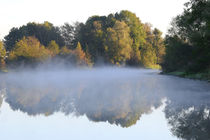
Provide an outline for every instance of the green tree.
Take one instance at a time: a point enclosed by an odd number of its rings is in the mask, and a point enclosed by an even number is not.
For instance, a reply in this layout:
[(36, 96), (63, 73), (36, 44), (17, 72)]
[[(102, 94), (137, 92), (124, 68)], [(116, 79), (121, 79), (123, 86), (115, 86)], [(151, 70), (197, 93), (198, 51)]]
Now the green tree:
[(169, 37), (171, 36), (166, 36), (165, 41), (165, 51), (164, 60), (162, 64), (161, 63), (163, 71), (167, 72), (180, 71), (184, 71), (188, 69), (192, 64), (193, 63), (192, 52), (192, 46), (191, 46), (187, 43), (181, 39), (177, 36)]
[(164, 54), (165, 54), (165, 50), (164, 41), (162, 37), (160, 36), (162, 36), (162, 32), (156, 28), (153, 30), (154, 41), (153, 39), (153, 47), (154, 47), (157, 59), (157, 63), (159, 64), (162, 63)]
[(32, 22), (33, 23), (29, 23), (26, 25), (24, 25), (18, 28), (12, 28), (7, 36), (4, 37), (5, 48), (9, 51), (13, 49), (16, 43), (17, 42), (23, 38), (24, 36), (26, 37), (31, 36), (35, 36), (39, 41), (39, 42), (45, 46), (47, 46), (51, 40), (55, 40), (58, 44), (60, 46), (64, 46), (64, 41), (61, 35), (60, 36), (59, 28), (54, 26), (50, 23), (46, 21), (47, 22), (45, 22), (41, 24)]
[(85, 53), (82, 49), (80, 42), (79, 43), (78, 41), (77, 46), (73, 51), (74, 52), (72, 52), (75, 57), (76, 57), (76, 61), (77, 65), (91, 65), (90, 61), (91, 62), (88, 58), (87, 58)]
[(105, 48), (106, 54), (108, 61), (109, 61), (113, 64), (115, 64), (119, 65), (125, 63), (128, 59), (129, 61), (131, 53), (132, 49), (131, 47), (132, 43), (132, 40), (129, 35), (130, 31), (128, 26), (127, 26), (125, 22), (116, 21), (116, 22), (113, 28), (108, 28), (107, 31), (107, 38)]
[(65, 44), (65, 46), (71, 47), (73, 44), (72, 44), (74, 37), (74, 26), (73, 26), (68, 23), (64, 23), (64, 25), (60, 27), (60, 32), (64, 40)]
[(78, 36), (77, 34), (78, 42), (82, 42), (81, 43), (83, 47), (83, 50), (87, 50), (84, 47), (88, 46), (89, 48), (88, 49), (91, 56), (91, 60), (92, 58), (93, 62), (97, 62), (99, 58), (104, 57), (105, 52), (104, 49), (105, 32), (106, 30), (105, 24), (106, 18), (105, 16), (100, 17), (98, 16), (92, 16), (86, 21), (85, 25), (81, 25), (80, 31), (78, 32), (79, 34)]
[(145, 43), (144, 47), (142, 47), (141, 59), (143, 66), (148, 67), (152, 67), (157, 63), (157, 59), (156, 55), (155, 50), (153, 47), (150, 43)]
[(68, 23), (64, 23), (64, 25), (60, 27), (60, 33), (64, 40), (65, 44), (65, 46), (69, 48), (74, 49), (77, 44), (78, 40), (79, 42), (81, 38), (81, 34), (79, 34), (79, 33), (81, 29), (84, 25), (85, 24), (78, 22), (76, 22), (72, 25), (71, 25)]
[(59, 50), (60, 52), (58, 44), (53, 40), (51, 41), (50, 42), (47, 47), (48, 51), (49, 49), (52, 54), (52, 56), (57, 56), (55, 55), (59, 54)]
[(144, 30), (144, 27), (139, 18), (133, 13), (129, 11), (125, 10), (124, 10), (119, 13), (120, 14), (116, 13), (115, 15), (116, 19), (122, 21), (123, 21), (127, 24), (130, 29), (130, 37), (131, 37), (133, 41), (132, 46), (132, 53), (130, 61), (128, 63), (131, 65), (139, 65), (141, 60), (140, 51), (140, 47), (144, 45), (145, 41), (146, 34)]
[(144, 25), (144, 29), (146, 33), (146, 42), (144, 46), (145, 47), (141, 47), (142, 55), (141, 53), (142, 58), (145, 58), (142, 62), (145, 67), (146, 64), (148, 68), (148, 66), (156, 65), (162, 63), (164, 54), (165, 54), (165, 50), (164, 39), (162, 37), (162, 32), (156, 28), (153, 31), (152, 29), (152, 25), (148, 23), (145, 23)]
[(10, 51), (9, 56), (9, 62), (13, 64), (17, 64), (18, 67), (18, 64), (34, 64), (38, 62), (42, 62), (49, 58), (51, 54), (49, 50), (47, 49), (42, 45), (40, 43), (35, 37), (23, 37), (23, 39), (22, 39), (16, 43), (14, 49)]
[(146, 35), (146, 39), (145, 37), (147, 43), (153, 44), (154, 36), (152, 29), (152, 25), (149, 23), (145, 23), (144, 26), (144, 30)]
[[(168, 52), (173, 52), (169, 50), (171, 49), (175, 49), (171, 46), (176, 46), (177, 43), (178, 45), (180, 41), (187, 45), (183, 45), (185, 46), (192, 46), (190, 47), (181, 47), (183, 48), (175, 47), (180, 49), (179, 50), (179, 51), (184, 52), (191, 52), (191, 55), (190, 55), (183, 53), (179, 53), (180, 55), (178, 57), (186, 59), (184, 64), (186, 65), (181, 68), (185, 67), (185, 71), (192, 72), (198, 72), (205, 71), (210, 69), (210, 48), (209, 46), (210, 42), (209, 37), (210, 39), (210, 7), (210, 1), (206, 0), (191, 0), (185, 4), (185, 8), (184, 12), (180, 15), (177, 16), (172, 22), (172, 26), (169, 31), (168, 37), (166, 38), (170, 38), (172, 41), (166, 45), (172, 44), (171, 45), (167, 47), (166, 55), (165, 59), (163, 63), (164, 67), (166, 68), (165, 71), (168, 71), (169, 65), (173, 65), (170, 63), (181, 63), (176, 61), (176, 60), (180, 60), (174, 57), (173, 58), (175, 59), (170, 59), (171, 61), (165, 60), (169, 56)], [(181, 69), (178, 67), (174, 67), (174, 71), (175, 70)], [(178, 42), (173, 42), (178, 39)], [(188, 49), (187, 51), (185, 50)], [(185, 57), (188, 56), (190, 57)]]

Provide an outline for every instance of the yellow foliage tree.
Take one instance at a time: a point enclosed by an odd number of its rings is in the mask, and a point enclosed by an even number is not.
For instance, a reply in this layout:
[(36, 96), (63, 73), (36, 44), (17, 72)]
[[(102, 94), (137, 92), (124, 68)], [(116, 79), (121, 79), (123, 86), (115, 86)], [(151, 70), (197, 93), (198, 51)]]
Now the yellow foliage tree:
[(6, 51), (3, 45), (3, 43), (4, 42), (0, 41), (0, 69), (5, 68), (5, 60), (4, 60), (6, 55)]
[(9, 60), (12, 61), (19, 61), (36, 62), (40, 62), (45, 60), (49, 58), (51, 54), (49, 50), (47, 49), (42, 45), (41, 45), (39, 41), (34, 37), (28, 36), (30, 37), (25, 37), (16, 43), (14, 49), (10, 52), (9, 56)]
[(62, 55), (67, 55), (73, 52), (65, 46), (61, 48), (59, 54)]
[(142, 56), (141, 60), (142, 58), (142, 63), (145, 67), (149, 67), (150, 68), (154, 66), (157, 62), (157, 58), (155, 53), (155, 49), (153, 48), (151, 44), (147, 43), (145, 43), (145, 45), (143, 49), (142, 48), (141, 58)]
[(53, 40), (51, 41), (50, 42), (47, 47), (48, 51), (49, 49), (52, 54), (52, 56), (57, 56), (55, 55), (59, 54), (59, 50), (60, 52), (58, 44)]
[(87, 61), (86, 62), (86, 57), (85, 53), (82, 49), (80, 42), (78, 42), (77, 45), (76, 49), (73, 51), (73, 53), (76, 57), (77, 65), (85, 64)]

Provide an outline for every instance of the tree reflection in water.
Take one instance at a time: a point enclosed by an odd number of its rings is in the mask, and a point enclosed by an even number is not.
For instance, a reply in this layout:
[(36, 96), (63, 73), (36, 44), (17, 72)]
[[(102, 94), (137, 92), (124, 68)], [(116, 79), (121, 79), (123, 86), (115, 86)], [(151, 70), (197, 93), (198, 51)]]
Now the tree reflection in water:
[[(197, 140), (210, 139), (210, 88), (209, 84), (197, 81), (187, 80), (184, 79), (158, 75), (150, 71), (138, 73), (140, 71), (128, 71), (128, 73), (119, 72), (115, 75), (111, 72), (102, 75), (96, 71), (92, 76), (90, 73), (71, 74), (67, 73), (62, 76), (54, 76), (54, 73), (42, 74), (23, 74), (8, 76), (3, 84), (5, 85), (0, 88), (6, 88), (5, 100), (13, 110), (19, 110), (33, 116), (41, 114), (46, 116), (51, 115), (56, 112), (62, 112), (67, 115), (72, 114), (76, 116), (86, 115), (89, 120), (96, 122), (107, 122), (125, 127), (129, 127), (135, 124), (141, 118), (142, 114), (148, 114), (152, 112), (152, 107), (157, 108), (161, 106), (163, 99), (167, 99), (164, 111), (167, 120), (173, 134), (179, 138)], [(2, 101), (2, 98), (0, 98), (0, 105)]]
[[(183, 139), (190, 140), (205, 140), (210, 139), (210, 96), (205, 95), (201, 95), (193, 98), (186, 98), (181, 101), (182, 100), (177, 101), (172, 98), (167, 103), (165, 110), (165, 115), (171, 128), (172, 133), (176, 136)], [(186, 101), (186, 100), (190, 100), (191, 101)]]
[[(162, 103), (162, 99), (163, 97), (154, 86), (158, 85), (152, 76), (141, 76), (136, 77), (136, 74), (128, 76), (124, 75), (126, 73), (119, 73), (117, 76), (113, 75), (108, 77), (99, 75), (95, 75), (90, 78), (89, 74), (80, 76), (72, 79), (67, 76), (55, 77), (50, 74), (47, 77), (43, 75), (41, 76), (24, 74), (14, 78), (10, 76), (7, 78), (6, 85), (7, 93), (4, 100), (7, 101), (13, 110), (20, 110), (27, 113), (29, 115), (36, 115), (43, 114), (47, 116), (51, 115), (55, 112), (62, 112), (66, 114), (73, 114), (77, 116), (86, 115), (89, 120), (97, 122), (102, 121), (106, 122), (107, 121), (111, 124), (115, 124), (124, 127), (128, 127), (135, 124), (140, 119), (141, 115), (151, 113), (153, 107), (158, 108)], [(42, 76), (46, 77), (40, 79)], [(71, 77), (75, 77), (72, 74)]]

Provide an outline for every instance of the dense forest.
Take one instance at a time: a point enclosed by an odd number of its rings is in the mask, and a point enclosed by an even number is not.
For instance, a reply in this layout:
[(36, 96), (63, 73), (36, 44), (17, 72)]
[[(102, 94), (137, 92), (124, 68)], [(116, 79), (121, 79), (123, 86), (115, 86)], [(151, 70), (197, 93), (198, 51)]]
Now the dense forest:
[(163, 72), (184, 76), (210, 79), (210, 1), (206, 0), (191, 0), (185, 4), (184, 12), (179, 15), (172, 20), (170, 29), (163, 39), (162, 32), (156, 28), (152, 28), (152, 25), (148, 23), (142, 23), (140, 19), (132, 12), (125, 10), (106, 16), (92, 16), (84, 23), (77, 22), (73, 24), (66, 23), (59, 27), (54, 26), (51, 22), (37, 23), (31, 22), (18, 28), (15, 27), (10, 30), (9, 34), (4, 37), (4, 40), (0, 41), (0, 65), (1, 69), (6, 69), (15, 68), (21, 66), (35, 66), (38, 64), (44, 64), (50, 62), (55, 62), (55, 64), (63, 63), (66, 66), (91, 66), (106, 65), (129, 66), (153, 68), (158, 68), (162, 67)]
[(171, 28), (169, 29), (168, 33), (165, 38), (165, 42), (166, 52), (164, 57), (164, 61), (162, 64), (162, 68), (164, 72), (172, 72), (177, 75), (195, 78), (203, 79), (210, 79), (210, 0), (191, 0), (185, 4), (185, 8), (183, 13), (174, 18), (171, 24)]
[(85, 24), (77, 22), (73, 25), (66, 23), (59, 27), (54, 26), (53, 24), (47, 21), (41, 24), (32, 22), (17, 28), (15, 27), (11, 29), (8, 35), (6, 35), (0, 46), (1, 48), (1, 68), (15, 68), (21, 66), (35, 66), (40, 63), (44, 64), (50, 62), (56, 62), (56, 64), (63, 63), (67, 66), (69, 65), (78, 66), (95, 66), (102, 65), (133, 66), (158, 67), (159, 62), (161, 64), (164, 53), (164, 42), (161, 31), (156, 28), (152, 28), (151, 24), (147, 23), (142, 23), (140, 19), (132, 12), (124, 10), (124, 11), (106, 16), (93, 16), (88, 19)]

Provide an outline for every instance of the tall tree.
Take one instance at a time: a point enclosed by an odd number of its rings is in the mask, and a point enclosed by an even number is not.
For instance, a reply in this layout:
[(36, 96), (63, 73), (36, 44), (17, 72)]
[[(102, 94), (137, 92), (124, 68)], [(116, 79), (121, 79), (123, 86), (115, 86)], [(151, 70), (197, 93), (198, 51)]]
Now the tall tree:
[(126, 60), (130, 59), (131, 52), (132, 50), (131, 46), (132, 44), (132, 40), (129, 35), (130, 31), (129, 27), (127, 26), (125, 22), (116, 21), (116, 22), (113, 28), (108, 28), (107, 31), (107, 39), (105, 45), (106, 43), (105, 49), (107, 58), (111, 63), (119, 65), (125, 63), (126, 61)]
[(119, 13), (120, 14), (116, 13), (115, 16), (117, 20), (123, 21), (127, 24), (130, 29), (130, 37), (131, 37), (133, 41), (132, 46), (132, 53), (131, 58), (129, 62), (129, 64), (134, 65), (139, 65), (141, 60), (140, 51), (140, 46), (143, 46), (145, 42), (146, 33), (145, 33), (143, 24), (142, 23), (138, 17), (133, 13), (129, 11), (125, 10), (124, 10)]
[(57, 56), (55, 55), (59, 54), (59, 50), (60, 52), (58, 44), (53, 40), (51, 41), (50, 42), (47, 47), (47, 49), (49, 49), (52, 54), (52, 56)]
[(164, 60), (161, 65), (162, 65), (163, 71), (167, 72), (178, 71), (184, 71), (188, 69), (193, 62), (191, 61), (193, 60), (192, 55), (192, 46), (191, 46), (187, 43), (181, 39), (177, 36), (169, 37), (171, 36), (166, 36), (165, 41), (165, 53), (166, 53), (163, 58), (164, 58)]
[(27, 64), (32, 65), (37, 63), (38, 62), (42, 62), (50, 57), (50, 51), (47, 49), (41, 44), (40, 44), (39, 40), (34, 37), (23, 37), (23, 39), (22, 39), (16, 43), (14, 48), (11, 52), (10, 50), (9, 58), (9, 62), (15, 65), (16, 63), (18, 67), (19, 64)]
[(25, 36), (35, 36), (39, 41), (39, 42), (45, 46), (47, 46), (51, 40), (55, 40), (58, 44), (60, 46), (64, 46), (64, 41), (61, 35), (60, 36), (59, 28), (54, 26), (51, 23), (47, 22), (42, 23), (44, 24), (33, 23), (29, 23), (18, 28), (12, 28), (7, 36), (5, 36), (4, 41), (6, 49), (9, 51), (13, 49), (15, 45), (15, 43), (22, 39)]
[(64, 23), (64, 25), (60, 27), (60, 32), (62, 37), (63, 37), (65, 44), (65, 46), (68, 46), (69, 48), (73, 45), (74, 33), (74, 26), (73, 26), (68, 23)]
[[(187, 59), (185, 56), (187, 54), (183, 53), (178, 57), (185, 57), (186, 61), (188, 61), (186, 70), (190, 72), (195, 72), (204, 71), (210, 69), (210, 45), (209, 47), (210, 42), (209, 38), (210, 38), (210, 6), (210, 1), (206, 0), (191, 0), (185, 4), (185, 9), (183, 13), (175, 18), (172, 23), (172, 27), (170, 28), (169, 33), (168, 35), (170, 39), (175, 40), (178, 38), (185, 44), (192, 47), (187, 47), (188, 48), (188, 52), (191, 52), (191, 57), (190, 55)], [(173, 49), (172, 46), (177, 46), (173, 44), (179, 44), (179, 42), (174, 42), (171, 46), (172, 47), (167, 47), (166, 55), (168, 58), (168, 56), (167, 52), (171, 52), (170, 49)], [(167, 65), (173, 65), (169, 61), (165, 59), (163, 64), (165, 67), (167, 72)], [(178, 59), (174, 57), (174, 58), (173, 62)], [(182, 49), (186, 51), (186, 47), (182, 47), (184, 48)], [(177, 71), (180, 68), (176, 67)]]
[[(144, 25), (144, 29), (146, 33), (146, 42), (144, 46), (142, 47), (141, 48), (143, 54), (141, 54), (142, 58), (145, 58), (146, 53), (149, 61), (142, 60), (142, 62), (144, 66), (147, 65), (147, 66), (149, 65), (145, 62), (149, 62), (149, 64), (150, 66), (160, 64), (162, 62), (164, 54), (165, 54), (165, 50), (164, 39), (162, 37), (162, 33), (159, 29), (155, 28), (153, 31), (152, 26), (152, 25), (148, 23), (145, 23)], [(150, 56), (152, 58), (149, 58), (149, 54)], [(148, 53), (150, 52), (151, 54)]]
[(3, 45), (3, 43), (4, 42), (0, 41), (0, 69), (5, 68), (5, 61), (6, 51)]
[(154, 39), (153, 37), (154, 41), (153, 39), (153, 47), (154, 47), (157, 59), (157, 63), (159, 64), (162, 63), (163, 55), (165, 54), (165, 50), (164, 41), (162, 37), (162, 32), (156, 28), (153, 30)]
[(78, 42), (77, 46), (73, 52), (73, 53), (76, 57), (77, 66), (78, 65), (87, 65), (85, 64), (89, 65), (89, 61), (90, 62), (87, 58), (85, 53), (82, 49), (80, 42)]
[(79, 42), (81, 38), (81, 35), (79, 33), (82, 27), (83, 27), (83, 23), (77, 22), (76, 22), (72, 25), (71, 25), (68, 23), (64, 23), (64, 25), (60, 27), (60, 33), (64, 40), (65, 44), (65, 46), (69, 48), (74, 49), (77, 44), (78, 40)]
[(152, 45), (153, 44), (147, 43), (145, 43), (141, 50), (141, 61), (143, 65), (144, 66), (149, 68), (157, 64), (157, 59), (156, 55), (155, 50)]
[[(105, 25), (106, 17), (104, 16), (101, 17), (97, 16), (92, 16), (86, 21), (85, 25), (81, 26), (78, 37), (78, 41), (81, 42), (82, 46), (84, 47), (88, 46), (89, 52), (93, 61), (93, 62), (97, 62), (99, 58), (104, 57), (104, 48), (105, 32), (106, 28)], [(85, 48), (82, 49), (86, 50)]]

